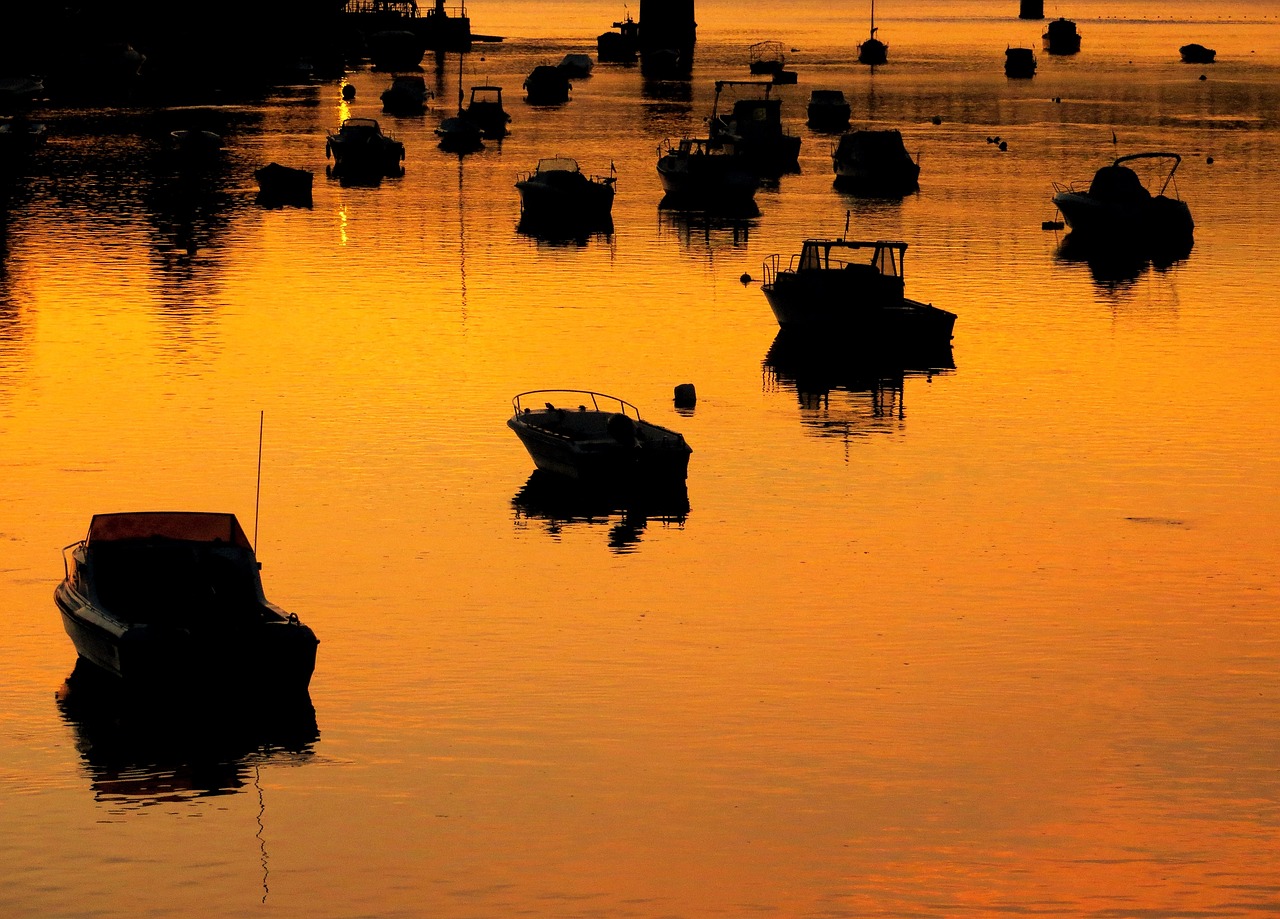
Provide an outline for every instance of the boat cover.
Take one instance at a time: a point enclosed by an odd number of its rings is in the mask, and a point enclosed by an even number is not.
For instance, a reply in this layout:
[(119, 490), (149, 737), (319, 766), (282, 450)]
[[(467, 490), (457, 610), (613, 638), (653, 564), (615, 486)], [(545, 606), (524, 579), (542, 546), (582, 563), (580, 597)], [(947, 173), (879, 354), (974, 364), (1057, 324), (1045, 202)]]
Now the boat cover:
[(251, 550), (252, 546), (234, 514), (194, 512), (132, 512), (93, 515), (87, 539), (89, 544), (127, 540), (161, 538), (199, 542), (219, 542), (232, 544)]

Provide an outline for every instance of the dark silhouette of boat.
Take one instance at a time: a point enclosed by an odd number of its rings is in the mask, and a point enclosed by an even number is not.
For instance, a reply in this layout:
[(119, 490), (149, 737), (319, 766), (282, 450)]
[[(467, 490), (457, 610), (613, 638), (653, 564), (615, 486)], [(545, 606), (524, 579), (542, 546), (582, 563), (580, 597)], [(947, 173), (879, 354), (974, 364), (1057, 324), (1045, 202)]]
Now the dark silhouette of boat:
[(313, 175), (309, 170), (285, 166), (275, 162), (271, 162), (255, 171), (254, 175), (259, 187), (258, 202), (266, 207), (280, 207), (288, 205), (302, 207), (312, 207)]
[(381, 71), (395, 71), (418, 70), (427, 48), (421, 37), (408, 29), (390, 29), (371, 33), (366, 40), (369, 57), (375, 69)]
[(844, 190), (876, 197), (900, 197), (917, 191), (920, 166), (907, 151), (900, 132), (895, 129), (859, 130), (843, 134), (831, 153), (836, 185)]
[(869, 37), (857, 46), (857, 59), (859, 63), (866, 65), (882, 65), (887, 63), (887, 57), (888, 45), (877, 38), (878, 29), (875, 25), (874, 19), (875, 13), (875, 2), (871, 1), (871, 13)]
[(890, 349), (936, 346), (950, 341), (956, 317), (954, 313), (905, 297), (903, 263), (907, 242), (878, 240), (862, 241), (841, 238), (807, 240), (784, 268), (780, 255), (774, 254), (764, 264), (763, 291), (781, 329), (836, 332), (852, 345)]
[(423, 77), (417, 74), (395, 76), (390, 87), (383, 91), (380, 97), (384, 112), (394, 115), (403, 116), (419, 115), (423, 113), (432, 94), (425, 84)]
[(639, 25), (627, 11), (623, 20), (613, 23), (613, 28), (617, 30), (601, 33), (597, 39), (597, 60), (601, 63), (633, 63), (637, 60), (639, 45)]
[(839, 132), (847, 129), (851, 112), (851, 107), (841, 90), (817, 89), (811, 92), (807, 108), (807, 124), (812, 130), (826, 132)]
[(498, 36), (473, 35), (465, 6), (461, 5), (450, 10), (445, 5), (444, 0), (435, 0), (425, 14), (420, 11), (416, 0), (346, 0), (342, 7), (341, 20), (347, 27), (370, 37), (380, 31), (410, 32), (424, 50), (443, 51), (465, 51), (470, 49), (473, 41), (502, 41)]
[(468, 104), (461, 112), (461, 117), (479, 128), (485, 138), (500, 139), (508, 133), (508, 126), (512, 119), (503, 106), (501, 86), (493, 85), (472, 86)]
[(732, 146), (702, 138), (685, 137), (673, 147), (668, 140), (659, 148), (657, 171), (665, 194), (662, 205), (679, 209), (695, 209), (719, 211), (739, 211), (750, 214), (758, 213), (754, 198), (760, 179), (746, 160), (735, 153)]
[(23, 162), (36, 150), (46, 143), (48, 134), (47, 126), (42, 122), (31, 119), (21, 113), (0, 122), (0, 170), (12, 168)]
[[(785, 133), (781, 117), (781, 98), (771, 97), (772, 84), (759, 81), (721, 80), (715, 82), (715, 98), (709, 123), (711, 143), (729, 147), (762, 177), (774, 178), (784, 173), (799, 171), (798, 158), (801, 145), (801, 137)], [(749, 87), (763, 90), (762, 94), (735, 100), (729, 114), (719, 114), (720, 95), (726, 87)]]
[[(1193, 237), (1194, 223), (1189, 206), (1177, 196), (1174, 176), (1182, 156), (1171, 152), (1145, 152), (1118, 157), (1112, 163), (1097, 170), (1087, 189), (1075, 184), (1062, 185), (1055, 183), (1053, 201), (1071, 232), (1077, 239), (1103, 241), (1123, 248), (1150, 252), (1190, 250)], [(1153, 193), (1154, 178), (1146, 184), (1131, 166), (1148, 163), (1162, 172), (1168, 167), (1159, 189)], [(1174, 197), (1165, 195), (1172, 184)]]
[(315, 666), (317, 639), (310, 628), (264, 598), (256, 553), (233, 514), (182, 512), (141, 512), (94, 515), (86, 538), (64, 548), (65, 577), (54, 593), (64, 626), (80, 657), (111, 675), (136, 684), (275, 686), (297, 691), (306, 689)]
[(1049, 54), (1058, 55), (1068, 55), (1078, 53), (1081, 45), (1081, 36), (1074, 21), (1068, 20), (1061, 17), (1050, 22), (1043, 36), (1043, 47)]
[(769, 40), (754, 43), (748, 47), (748, 68), (750, 73), (756, 75), (764, 75), (772, 77), (781, 72), (785, 69), (785, 56), (783, 44), (779, 41)]
[(567, 53), (556, 66), (570, 79), (584, 79), (590, 76), (595, 64), (588, 55), (579, 53)]
[(515, 185), (520, 194), (522, 223), (545, 226), (598, 226), (611, 222), (611, 211), (615, 195), (616, 177), (587, 175), (581, 171), (576, 160), (569, 157), (559, 156), (539, 160), (534, 171), (520, 175)]
[(597, 483), (684, 482), (691, 450), (680, 433), (642, 419), (636, 406), (614, 396), (583, 390), (541, 390), (522, 393), (513, 398), (514, 413), (507, 423), (527, 449), (537, 468), (566, 478)]
[(403, 174), (404, 147), (402, 143), (383, 133), (377, 120), (369, 118), (347, 118), (336, 133), (328, 135), (326, 145), (326, 157), (334, 160), (334, 175), (349, 177), (370, 177), (397, 176)]
[(1215, 63), (1216, 51), (1196, 42), (1179, 47), (1180, 56), (1183, 63), (1206, 64)]
[(523, 84), (526, 94), (526, 101), (533, 105), (558, 105), (568, 102), (572, 82), (563, 70), (553, 65), (537, 65), (530, 73)]
[(1005, 54), (1006, 58), (1004, 67), (1006, 76), (1010, 78), (1030, 78), (1035, 75), (1037, 64), (1036, 58), (1033, 50), (1029, 48), (1015, 47), (1007, 47)]

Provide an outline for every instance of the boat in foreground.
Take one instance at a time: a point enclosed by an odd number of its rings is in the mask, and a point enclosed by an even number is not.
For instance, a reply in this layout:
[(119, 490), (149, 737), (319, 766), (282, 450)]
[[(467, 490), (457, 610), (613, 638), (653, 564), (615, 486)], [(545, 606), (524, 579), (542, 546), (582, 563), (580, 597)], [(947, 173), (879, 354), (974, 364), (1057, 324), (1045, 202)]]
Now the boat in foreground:
[(843, 134), (831, 154), (836, 184), (845, 190), (871, 196), (900, 197), (917, 191), (920, 168), (918, 161), (912, 159), (904, 144), (900, 131), (896, 129), (858, 130)]
[(706, 138), (685, 137), (673, 146), (669, 140), (660, 145), (657, 171), (665, 193), (663, 205), (681, 209), (700, 209), (749, 213), (753, 215), (758, 213), (754, 197), (760, 182), (755, 172), (744, 158), (737, 155), (732, 145)]
[[(1055, 194), (1052, 199), (1073, 236), (1120, 244), (1127, 248), (1190, 248), (1193, 238), (1194, 222), (1188, 205), (1176, 196), (1166, 196), (1182, 156), (1171, 152), (1144, 152), (1117, 157), (1112, 164), (1098, 169), (1086, 190), (1076, 184), (1061, 185), (1054, 182)], [(1153, 193), (1154, 179), (1146, 184), (1132, 167), (1150, 163), (1157, 176), (1168, 168), (1159, 190)]]
[(521, 174), (515, 184), (520, 194), (522, 218), (539, 223), (578, 224), (597, 224), (609, 221), (615, 193), (616, 178), (612, 176), (590, 176), (583, 173), (575, 159), (561, 156), (540, 159), (532, 172)]
[(326, 144), (326, 158), (333, 157), (335, 174), (367, 176), (400, 176), (403, 172), (402, 162), (405, 157), (404, 144), (383, 133), (377, 120), (371, 118), (353, 117), (345, 120), (337, 132), (328, 136)]
[(837, 238), (805, 240), (800, 253), (792, 256), (784, 268), (779, 254), (772, 255), (764, 264), (763, 291), (781, 329), (834, 331), (851, 337), (853, 344), (880, 345), (889, 350), (950, 341), (956, 317), (954, 313), (905, 297), (903, 263), (907, 243), (896, 241), (861, 241)]
[(314, 669), (318, 641), (312, 629), (264, 598), (255, 551), (233, 514), (189, 512), (132, 512), (94, 515), (86, 538), (64, 548), (65, 577), (54, 593), (64, 626), (80, 657), (107, 673), (134, 684), (163, 684), (204, 689), (234, 685), (267, 686), (282, 690), (305, 691)]
[(586, 390), (539, 390), (522, 393), (513, 398), (514, 413), (507, 423), (523, 443), (538, 469), (576, 480), (620, 484), (685, 480), (691, 449), (679, 433), (642, 419), (636, 406), (614, 396)]

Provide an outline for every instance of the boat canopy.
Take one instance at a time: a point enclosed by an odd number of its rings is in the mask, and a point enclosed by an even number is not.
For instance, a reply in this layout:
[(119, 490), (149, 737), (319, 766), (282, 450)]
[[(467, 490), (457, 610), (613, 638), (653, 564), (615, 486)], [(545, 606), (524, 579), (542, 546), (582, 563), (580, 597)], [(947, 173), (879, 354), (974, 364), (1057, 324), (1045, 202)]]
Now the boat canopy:
[(567, 157), (560, 156), (556, 157), (544, 158), (538, 160), (536, 171), (538, 173), (544, 173), (556, 171), (576, 173), (580, 171), (578, 163), (573, 158)]
[[(839, 239), (811, 239), (804, 242), (798, 265), (799, 270), (816, 270), (839, 269), (851, 266), (872, 265), (883, 277), (902, 277), (905, 252), (908, 243), (892, 241), (858, 241)], [(860, 250), (870, 250), (870, 256), (865, 258)]]
[(157, 538), (212, 543), (227, 543), (251, 550), (252, 546), (234, 514), (194, 512), (131, 512), (127, 513), (99, 514), (93, 516), (86, 541), (89, 545), (111, 542)]

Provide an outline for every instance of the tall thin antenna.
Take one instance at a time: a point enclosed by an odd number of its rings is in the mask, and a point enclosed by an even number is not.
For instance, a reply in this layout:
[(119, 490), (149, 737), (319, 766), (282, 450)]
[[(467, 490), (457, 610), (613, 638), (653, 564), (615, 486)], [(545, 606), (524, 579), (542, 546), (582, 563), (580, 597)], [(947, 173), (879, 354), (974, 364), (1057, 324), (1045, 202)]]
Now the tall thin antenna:
[(263, 435), (265, 410), (260, 410), (260, 423), (257, 468), (257, 478), (255, 498), (254, 538), (253, 542), (255, 554), (257, 549), (258, 539), (258, 522), (260, 499)]

